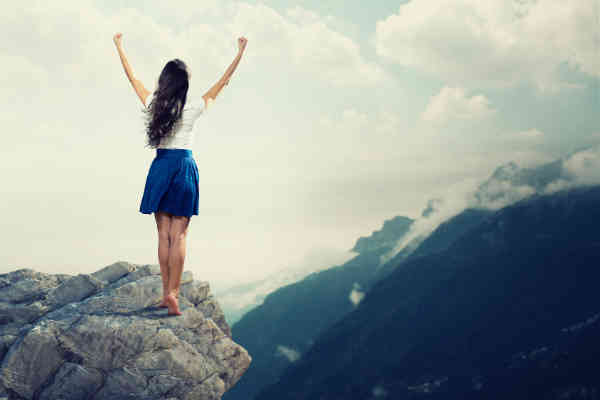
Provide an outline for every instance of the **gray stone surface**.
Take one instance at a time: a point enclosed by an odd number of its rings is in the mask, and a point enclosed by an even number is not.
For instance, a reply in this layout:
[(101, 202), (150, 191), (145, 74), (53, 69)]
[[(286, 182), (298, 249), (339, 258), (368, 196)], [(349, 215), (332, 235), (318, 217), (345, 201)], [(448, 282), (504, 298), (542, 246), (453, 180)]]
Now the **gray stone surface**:
[(92, 273), (73, 276), (45, 274), (29, 269), (20, 269), (0, 276), (0, 400), (35, 399), (43, 400), (108, 399), (166, 399), (207, 400), (218, 399), (238, 381), (250, 365), (252, 359), (246, 350), (232, 340), (230, 328), (219, 305), (211, 294), (208, 282), (194, 280), (190, 271), (184, 271), (179, 300), (182, 316), (169, 316), (166, 309), (156, 307), (162, 298), (162, 283), (159, 265), (137, 265), (120, 261)]

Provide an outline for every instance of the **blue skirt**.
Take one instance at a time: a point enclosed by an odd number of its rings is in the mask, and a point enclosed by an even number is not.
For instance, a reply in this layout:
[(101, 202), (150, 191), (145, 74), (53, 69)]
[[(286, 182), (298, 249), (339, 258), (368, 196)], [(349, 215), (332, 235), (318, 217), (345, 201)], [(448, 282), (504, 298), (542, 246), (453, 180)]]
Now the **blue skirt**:
[(152, 162), (147, 175), (144, 191), (139, 210), (142, 214), (149, 214), (159, 211), (164, 211), (177, 216), (186, 216), (199, 215), (199, 176), (197, 166), (190, 149), (177, 149), (157, 148), (156, 155)]

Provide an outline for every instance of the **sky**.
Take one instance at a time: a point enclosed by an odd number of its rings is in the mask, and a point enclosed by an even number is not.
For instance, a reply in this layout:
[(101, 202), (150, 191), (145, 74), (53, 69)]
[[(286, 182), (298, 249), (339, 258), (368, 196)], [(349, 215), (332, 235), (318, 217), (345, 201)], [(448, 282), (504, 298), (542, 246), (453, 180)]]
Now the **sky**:
[(294, 268), (320, 269), (346, 261), (356, 240), (381, 228), (383, 221), (401, 214), (416, 219), (432, 198), (479, 184), (500, 165), (513, 161), (523, 167), (538, 165), (600, 141), (599, 93), (600, 83), (600, 0), (466, 0), (360, 1), (356, 0), (252, 1), (219, 0), (162, 2), (76, 0), (48, 2), (32, 1), (4, 5), (0, 19), (4, 132), (0, 160), (2, 230), (1, 273), (25, 267), (48, 273), (90, 273), (117, 261), (158, 264), (155, 216), (138, 212), (148, 169), (156, 151), (145, 146), (141, 103), (126, 77), (113, 41), (113, 34), (123, 32), (122, 45), (135, 76), (149, 89), (154, 87), (163, 65), (174, 57), (184, 60), (193, 72), (188, 96), (200, 96), (222, 76), (237, 54), (237, 37), (247, 37), (247, 48), (232, 78), (194, 128), (194, 157), (199, 168), (200, 214), (192, 217), (188, 230), (185, 268), (215, 288), (256, 280), (274, 272)]

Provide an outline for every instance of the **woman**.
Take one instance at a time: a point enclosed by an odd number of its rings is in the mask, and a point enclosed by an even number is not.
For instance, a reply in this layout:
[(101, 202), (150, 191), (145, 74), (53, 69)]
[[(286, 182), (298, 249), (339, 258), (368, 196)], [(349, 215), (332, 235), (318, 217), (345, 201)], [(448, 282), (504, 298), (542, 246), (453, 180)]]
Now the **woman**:
[(139, 211), (145, 215), (154, 212), (158, 233), (158, 255), (163, 285), (163, 298), (158, 307), (168, 308), (168, 315), (181, 315), (178, 304), (179, 291), (186, 250), (185, 241), (189, 223), (192, 215), (198, 215), (199, 204), (198, 177), (197, 165), (192, 155), (193, 134), (192, 130), (194, 123), (229, 81), (239, 62), (247, 44), (247, 39), (243, 37), (238, 38), (239, 53), (220, 79), (200, 98), (187, 99), (187, 95), (191, 74), (189, 69), (183, 61), (176, 59), (167, 62), (159, 77), (157, 87), (151, 91), (145, 88), (141, 81), (135, 78), (123, 51), (121, 41), (122, 33), (116, 33), (113, 38), (126, 74), (139, 98), (145, 106), (144, 113), (147, 118), (147, 147), (156, 148), (156, 155), (149, 169)]

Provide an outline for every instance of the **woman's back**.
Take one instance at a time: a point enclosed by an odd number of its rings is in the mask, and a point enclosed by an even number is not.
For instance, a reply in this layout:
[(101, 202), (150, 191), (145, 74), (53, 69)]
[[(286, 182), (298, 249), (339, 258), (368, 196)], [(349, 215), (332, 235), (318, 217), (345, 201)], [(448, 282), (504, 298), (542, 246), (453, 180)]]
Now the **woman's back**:
[[(163, 138), (157, 148), (171, 148), (188, 149), (192, 150), (194, 139), (193, 128), (196, 121), (204, 112), (206, 108), (206, 105), (203, 97), (193, 98), (188, 97), (183, 109), (181, 118), (173, 127), (173, 131), (167, 136)], [(146, 100), (146, 107), (149, 107), (151, 101), (152, 101), (154, 90), (149, 93), (151, 93)]]

